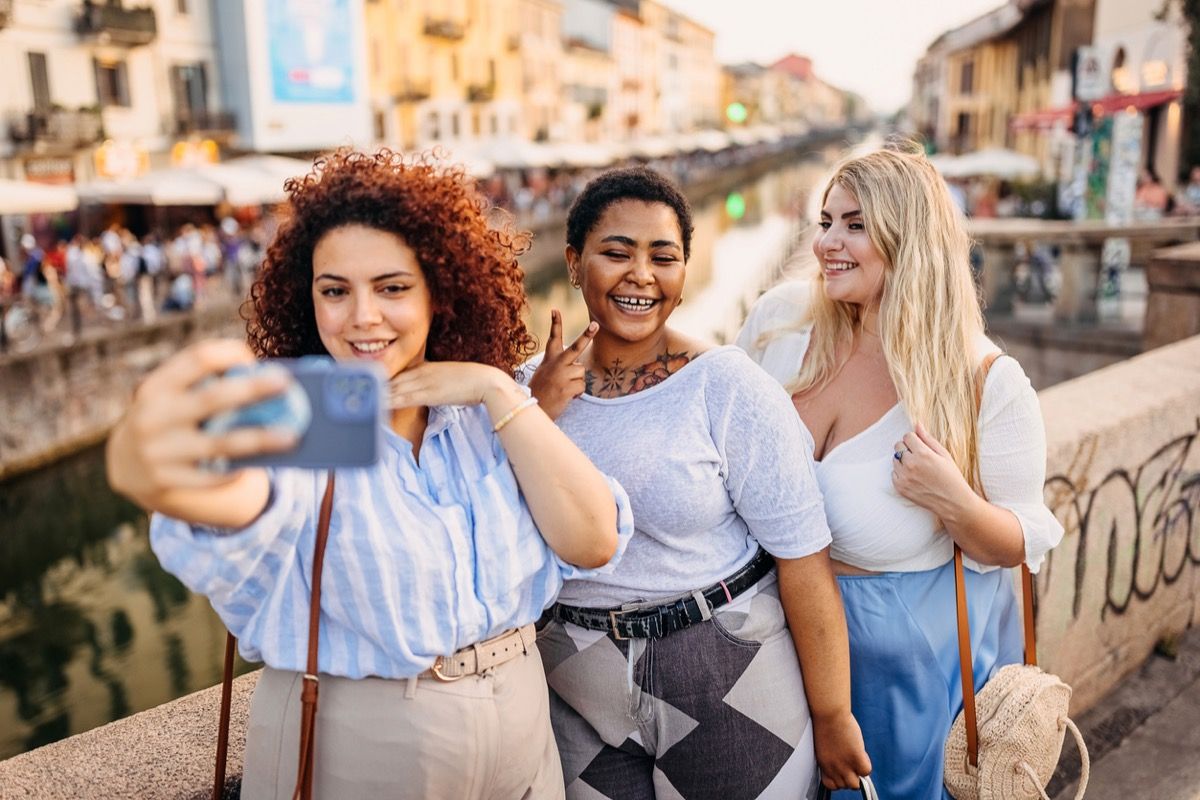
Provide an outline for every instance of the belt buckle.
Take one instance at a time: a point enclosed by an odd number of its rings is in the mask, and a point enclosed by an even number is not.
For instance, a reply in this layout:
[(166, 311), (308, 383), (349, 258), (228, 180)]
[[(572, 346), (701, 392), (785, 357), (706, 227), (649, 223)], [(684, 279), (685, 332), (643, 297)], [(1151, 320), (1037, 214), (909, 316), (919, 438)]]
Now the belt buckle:
[(434, 678), (443, 683), (451, 683), (460, 680), (467, 675), (450, 676), (446, 676), (441, 673), (441, 669), (443, 664), (443, 657), (438, 656), (434, 663), (430, 668), (430, 672)]
[(630, 638), (619, 635), (617, 615), (624, 612), (615, 609), (609, 611), (611, 631), (615, 639), (619, 641), (625, 641)]

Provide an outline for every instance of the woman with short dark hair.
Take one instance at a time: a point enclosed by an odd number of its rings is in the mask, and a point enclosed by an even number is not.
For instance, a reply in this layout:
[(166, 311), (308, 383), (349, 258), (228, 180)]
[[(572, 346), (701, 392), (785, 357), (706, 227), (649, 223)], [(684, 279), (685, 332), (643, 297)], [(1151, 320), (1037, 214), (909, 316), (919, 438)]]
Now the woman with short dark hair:
[(799, 424), (785, 393), (737, 347), (716, 347), (668, 328), (669, 317), (682, 299), (692, 232), (691, 209), (676, 186), (651, 169), (630, 168), (606, 172), (588, 184), (568, 214), (566, 258), (571, 281), (581, 292), (593, 322), (571, 348), (562, 349), (560, 319), (556, 311), (546, 354), (529, 384), (550, 415), (596, 464), (629, 491), (636, 529), (621, 563), (606, 573), (569, 579), (538, 638), (553, 698), (552, 715), (570, 798), (798, 798), (813, 785), (817, 761), (829, 787), (852, 786), (870, 769), (850, 707), (846, 627), (828, 555), (829, 532), (810, 463), (793, 456), (803, 445)]

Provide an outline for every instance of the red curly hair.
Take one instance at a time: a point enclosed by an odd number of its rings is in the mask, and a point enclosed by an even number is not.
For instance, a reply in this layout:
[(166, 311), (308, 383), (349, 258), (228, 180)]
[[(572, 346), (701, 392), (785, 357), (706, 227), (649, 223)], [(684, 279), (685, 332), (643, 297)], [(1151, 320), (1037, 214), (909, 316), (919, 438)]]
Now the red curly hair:
[(517, 258), (528, 246), (529, 235), (515, 231), (509, 217), (491, 214), (494, 227), (489, 227), (489, 207), (460, 168), (446, 168), (429, 153), (408, 158), (386, 149), (371, 154), (341, 149), (317, 159), (310, 174), (284, 184), (289, 197), (284, 220), (268, 249), (244, 310), (249, 345), (261, 357), (296, 357), (313, 354), (328, 355), (318, 335), (312, 296), (312, 259), (316, 245), (327, 232), (346, 225), (361, 225), (398, 235), (414, 252), (430, 289), (434, 313), (425, 353), (429, 361), (471, 361), (490, 365), (511, 373), (535, 351), (535, 342), (520, 317), (527, 302)]

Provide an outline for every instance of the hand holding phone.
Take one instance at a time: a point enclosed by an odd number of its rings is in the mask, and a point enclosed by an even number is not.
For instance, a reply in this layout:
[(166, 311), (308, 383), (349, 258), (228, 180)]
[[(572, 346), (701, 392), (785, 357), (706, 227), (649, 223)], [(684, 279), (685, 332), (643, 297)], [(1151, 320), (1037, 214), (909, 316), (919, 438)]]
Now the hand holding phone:
[(252, 376), (273, 367), (281, 367), (290, 372), (294, 382), (283, 394), (210, 417), (203, 425), (204, 432), (215, 436), (241, 428), (254, 427), (287, 430), (300, 437), (292, 450), (228, 460), (211, 460), (208, 466), (219, 471), (248, 466), (284, 466), (309, 468), (358, 467), (371, 465), (379, 458), (386, 407), (384, 400), (384, 377), (376, 365), (363, 362), (338, 362), (326, 357), (306, 357), (298, 359), (279, 359), (231, 369), (224, 377)]

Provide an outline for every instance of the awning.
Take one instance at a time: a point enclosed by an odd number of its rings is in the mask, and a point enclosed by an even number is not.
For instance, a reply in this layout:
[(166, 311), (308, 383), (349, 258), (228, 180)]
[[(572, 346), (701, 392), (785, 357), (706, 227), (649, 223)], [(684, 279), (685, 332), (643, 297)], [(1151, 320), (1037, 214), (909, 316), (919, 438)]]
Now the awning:
[(0, 214), (56, 213), (74, 210), (78, 205), (78, 196), (72, 187), (47, 185), (26, 181), (0, 179)]
[(224, 196), (224, 189), (214, 181), (197, 174), (192, 169), (167, 169), (147, 173), (132, 179), (113, 181), (95, 181), (77, 186), (78, 195), (82, 201), (112, 204), (140, 204), (162, 206), (211, 206), (221, 202)]
[[(1130, 109), (1141, 111), (1181, 99), (1182, 90), (1162, 90), (1135, 94), (1112, 94), (1091, 104), (1094, 116), (1107, 116)], [(1070, 105), (1054, 109), (1046, 109), (1018, 114), (1009, 119), (1009, 127), (1015, 130), (1044, 130), (1052, 128), (1059, 124), (1069, 124), (1077, 108), (1077, 102)]]

